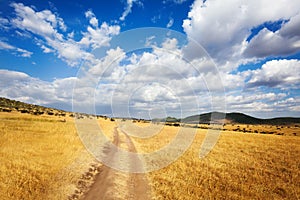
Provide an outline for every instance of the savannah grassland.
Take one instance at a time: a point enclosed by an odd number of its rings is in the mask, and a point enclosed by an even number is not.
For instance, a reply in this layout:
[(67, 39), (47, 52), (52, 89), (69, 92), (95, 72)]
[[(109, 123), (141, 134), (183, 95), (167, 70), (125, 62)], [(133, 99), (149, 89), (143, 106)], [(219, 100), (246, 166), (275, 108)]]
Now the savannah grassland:
[[(197, 134), (190, 148), (176, 161), (167, 167), (147, 174), (148, 179), (151, 186), (153, 199), (295, 199), (300, 199), (300, 138), (292, 133), (299, 134), (299, 127), (293, 126), (288, 127), (272, 127), (274, 129), (289, 133), (285, 135), (248, 133), (233, 131), (223, 131), (217, 144), (207, 157), (199, 159), (199, 150), (206, 133), (207, 129), (197, 129)], [(8, 113), (0, 112), (0, 199), (66, 199), (76, 191), (82, 175), (86, 173), (95, 162), (92, 156), (86, 151), (77, 135), (73, 118), (43, 115), (39, 116), (14, 112)], [(148, 139), (132, 138), (139, 152), (150, 152), (164, 146), (172, 140), (180, 127), (165, 126), (160, 133)], [(113, 129), (117, 122), (113, 122), (109, 120), (99, 119), (100, 125), (106, 134), (111, 137)], [(258, 126), (259, 129), (270, 129), (271, 127)], [(147, 123), (135, 123), (141, 126), (147, 126)]]
[(36, 116), (28, 114), (21, 114), (16, 112), (6, 113), (1, 112), (0, 117), (0, 199), (4, 200), (13, 199), (67, 199), (67, 195), (73, 193), (78, 180), (84, 171), (94, 162), (92, 157), (85, 151), (77, 135), (75, 126), (72, 118), (65, 117), (66, 121), (56, 116), (47, 116), (49, 115)]

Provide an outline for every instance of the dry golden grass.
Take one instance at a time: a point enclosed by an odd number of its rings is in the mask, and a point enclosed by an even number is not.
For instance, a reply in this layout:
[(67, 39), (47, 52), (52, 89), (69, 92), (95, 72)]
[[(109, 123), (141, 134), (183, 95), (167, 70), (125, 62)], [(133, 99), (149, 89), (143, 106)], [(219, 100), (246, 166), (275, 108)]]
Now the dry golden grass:
[[(167, 167), (160, 170), (149, 173), (149, 177), (153, 191), (153, 199), (255, 199), (300, 199), (300, 137), (257, 134), (223, 131), (218, 143), (208, 156), (203, 159), (199, 159), (199, 150), (207, 130), (199, 129), (192, 145), (181, 158)], [(140, 151), (149, 152), (156, 150), (160, 147), (167, 144), (170, 139), (174, 137), (178, 129), (174, 127), (165, 127), (162, 132), (158, 134), (146, 142), (142, 139), (134, 139)]]
[(73, 192), (78, 180), (83, 172), (87, 169), (89, 164), (93, 162), (93, 158), (85, 151), (83, 146), (76, 133), (74, 123), (72, 118), (66, 118), (66, 122), (62, 122), (63, 118), (52, 116), (35, 116), (27, 114), (13, 113), (0, 113), (0, 172), (0, 193), (1, 199), (67, 199), (67, 195)]
[[(166, 145), (169, 144), (174, 137), (177, 133), (178, 129), (178, 127), (168, 126), (163, 126), (163, 128), (157, 133), (152, 133), (154, 134), (153, 137), (148, 138), (144, 138), (132, 137), (133, 141), (135, 141), (135, 144), (138, 148), (138, 152), (141, 153), (149, 153), (162, 148)], [(137, 126), (141, 127), (145, 127), (148, 125), (140, 124)]]
[[(288, 134), (283, 136), (277, 135), (246, 133), (227, 131), (223, 132), (216, 146), (206, 158), (199, 160), (199, 150), (207, 130), (197, 129), (196, 137), (190, 148), (176, 161), (167, 167), (147, 174), (152, 187), (153, 199), (263, 199), (300, 199), (300, 137), (291, 136), (295, 131), (299, 131), (299, 127), (269, 127), (240, 125), (240, 128), (258, 129), (262, 131), (270, 131), (275, 128)], [(73, 118), (64, 118), (60, 118), (56, 116), (37, 116), (12, 112), (13, 113), (0, 113), (0, 193), (1, 199), (67, 199), (69, 195), (74, 193), (81, 177), (95, 161), (86, 151), (77, 135)], [(151, 152), (168, 144), (174, 137), (180, 127), (165, 126), (159, 134), (147, 139), (133, 138), (139, 152)], [(116, 123), (109, 120), (99, 119), (100, 126), (105, 134), (112, 140), (112, 133)], [(148, 124), (137, 124), (142, 127)], [(67, 121), (62, 123), (62, 119)]]
[(299, 124), (285, 125), (255, 125), (235, 124), (226, 124), (223, 128), (226, 130), (232, 131), (236, 130), (236, 131), (252, 133), (271, 134), (279, 135), (292, 136), (300, 136), (300, 126)]

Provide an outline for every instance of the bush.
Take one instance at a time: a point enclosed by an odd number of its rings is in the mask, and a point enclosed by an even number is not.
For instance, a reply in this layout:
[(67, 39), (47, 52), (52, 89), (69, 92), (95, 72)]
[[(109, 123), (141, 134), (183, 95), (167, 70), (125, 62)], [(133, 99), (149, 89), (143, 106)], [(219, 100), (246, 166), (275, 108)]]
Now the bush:
[(178, 123), (174, 123), (173, 126), (178, 127), (181, 125)]
[(10, 112), (13, 111), (9, 108), (2, 108), (2, 111), (5, 112)]
[(50, 115), (54, 115), (54, 113), (50, 111), (48, 111), (47, 114)]
[(23, 110), (25, 109), (19, 111), (22, 113), (29, 113), (29, 111), (27, 110)]

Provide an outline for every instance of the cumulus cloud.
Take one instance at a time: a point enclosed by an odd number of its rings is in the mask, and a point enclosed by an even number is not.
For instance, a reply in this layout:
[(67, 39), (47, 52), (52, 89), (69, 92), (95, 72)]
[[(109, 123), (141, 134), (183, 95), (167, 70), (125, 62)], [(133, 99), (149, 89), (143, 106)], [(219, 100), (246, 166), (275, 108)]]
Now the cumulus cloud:
[[(57, 79), (51, 82), (47, 82), (31, 77), (24, 73), (4, 70), (0, 71), (1, 76), (0, 95), (36, 104), (51, 105), (70, 105), (73, 100), (78, 107), (76, 111), (89, 112), (93, 113), (94, 103), (99, 113), (112, 114), (116, 116), (123, 116), (146, 117), (163, 117), (167, 115), (182, 116), (204, 112), (212, 111), (212, 104), (214, 104), (214, 110), (220, 110), (224, 104), (224, 100), (218, 90), (217, 83), (221, 81), (209, 70), (204, 66), (201, 71), (194, 70), (192, 66), (167, 51), (159, 51), (159, 47), (154, 48), (152, 52), (146, 52), (138, 56), (134, 54), (126, 55), (122, 48), (109, 49), (99, 66), (89, 67), (85, 69), (81, 69), (84, 76)], [(226, 97), (228, 111), (238, 111), (256, 115), (261, 112), (259, 116), (265, 116), (264, 112), (294, 113), (299, 99), (296, 95), (292, 97), (286, 92), (252, 92), (247, 90), (230, 94)], [(263, 78), (281, 76), (276, 79), (284, 80), (278, 84), (283, 85), (299, 82), (298, 72), (290, 71), (281, 77), (282, 72), (299, 65), (297, 60), (287, 61), (271, 61), (260, 69), (246, 72), (248, 78), (250, 77), (248, 84), (254, 83), (258, 85), (259, 81)], [(229, 84), (225, 82), (224, 86), (235, 90), (243, 86), (245, 76), (241, 73), (236, 75), (220, 74), (226, 80), (230, 80)], [(273, 71), (271, 66), (278, 66)], [(109, 69), (103, 67), (110, 64)], [(121, 61), (127, 60), (126, 65)], [(214, 102), (211, 95), (214, 95)], [(202, 60), (208, 64), (209, 62)], [(76, 89), (73, 91), (74, 85)], [(288, 65), (286, 68), (282, 67)]]
[[(100, 27), (96, 27), (94, 28), (89, 26), (87, 29), (87, 33), (86, 31), (83, 35), (83, 38), (80, 40), (78, 44), (83, 45), (86, 47), (92, 47), (92, 49), (95, 49), (101, 47), (110, 45), (109, 44), (110, 39), (111, 41), (111, 36), (119, 34), (120, 28), (118, 25), (110, 26), (105, 22), (104, 21)], [(99, 23), (97, 23), (92, 24), (95, 25)]]
[[(118, 47), (114, 49), (110, 49), (106, 52), (106, 56), (97, 62), (98, 63), (92, 66), (88, 69), (88, 73), (94, 76), (96, 76), (100, 77), (100, 76), (111, 79), (111, 80), (115, 80), (115, 81), (122, 77), (121, 76), (117, 77), (112, 75), (117, 75), (112, 72), (120, 71), (121, 70), (120, 65), (121, 60), (125, 58), (125, 54), (124, 50), (119, 47)], [(119, 73), (116, 74), (120, 75)]]
[[(57, 108), (70, 110), (72, 103), (72, 96), (73, 86), (77, 79), (76, 77), (72, 77), (61, 79), (56, 79), (51, 82), (41, 80), (37, 78), (32, 77), (25, 73), (21, 72), (6, 70), (0, 70), (0, 77), (1, 75), (0, 84), (0, 96), (18, 100), (34, 104), (48, 106), (53, 106)], [(79, 100), (78, 98), (74, 98), (75, 102)]]
[[(73, 39), (74, 33), (72, 32), (67, 34), (69, 38), (65, 38), (64, 33), (67, 29), (62, 18), (48, 10), (37, 11), (33, 8), (20, 3), (12, 3), (11, 5), (15, 11), (16, 17), (11, 20), (12, 23), (15, 28), (31, 33), (39, 38), (37, 45), (39, 45), (45, 53), (54, 53), (61, 59), (71, 66), (77, 66), (80, 62), (85, 60), (89, 61), (94, 60), (94, 56), (87, 51), (91, 48), (93, 49), (104, 46), (107, 46), (110, 40), (111, 36), (118, 34), (120, 29), (120, 26), (110, 26), (104, 21), (99, 28), (98, 21), (93, 12), (90, 10), (85, 13), (86, 16), (90, 21), (91, 26), (88, 26), (87, 31), (82, 33), (83, 35), (82, 39), (78, 42)], [(22, 52), (26, 55), (30, 55), (28, 53)]]
[(12, 19), (12, 23), (17, 27), (24, 30), (27, 30), (38, 35), (44, 36), (61, 38), (63, 36), (62, 35), (58, 33), (56, 29), (58, 22), (63, 26), (59, 26), (64, 30), (66, 29), (65, 27), (62, 19), (55, 15), (50, 11), (48, 10), (44, 10), (40, 12), (36, 12), (33, 8), (27, 6), (23, 6), (25, 5), (21, 3), (12, 3), (11, 5), (15, 10), (17, 18)]
[(300, 13), (288, 19), (290, 20), (281, 26), (283, 27), (274, 33), (266, 28), (265, 28), (258, 33), (247, 45), (246, 50), (245, 48), (244, 55), (247, 57), (260, 57), (275, 56), (290, 55), (300, 50), (300, 32), (298, 28), (300, 25)]
[[(99, 89), (95, 98), (105, 104), (112, 104), (113, 109), (115, 116), (126, 116), (127, 109), (130, 108), (135, 114), (138, 113), (145, 117), (150, 110), (157, 110), (156, 108), (163, 106), (167, 113), (172, 111), (173, 115), (177, 115), (182, 111), (186, 116), (188, 112), (197, 113), (199, 108), (197, 105), (202, 105), (201, 109), (209, 109), (211, 105), (211, 98), (207, 98), (207, 102), (202, 102), (205, 95), (212, 92), (218, 92), (222, 93), (222, 84), (219, 77), (214, 76), (213, 63), (205, 58), (194, 60), (192, 64), (182, 58), (182, 53), (176, 38), (167, 38), (160, 44), (151, 44), (152, 50), (137, 54), (134, 53), (126, 55), (124, 50), (120, 47), (107, 50), (105, 57), (100, 60), (97, 64), (89, 68), (83, 69), (82, 74), (88, 79), (85, 79), (90, 88), (95, 87), (96, 83), (100, 82)], [(201, 100), (197, 98), (201, 94)]]
[(227, 109), (233, 112), (242, 112), (258, 117), (267, 118), (279, 116), (298, 116), (297, 111), (297, 107), (300, 101), (300, 95), (291, 97), (288, 92), (286, 93), (278, 92), (280, 93), (269, 92), (265, 93), (260, 91), (254, 93), (251, 91), (244, 91), (243, 93), (239, 93), (227, 95), (226, 99), (227, 103)]
[(85, 14), (85, 16), (91, 21), (89, 21), (92, 26), (97, 27), (98, 27), (98, 21), (94, 14), (91, 10), (88, 10)]
[[(235, 68), (244, 62), (252, 61), (258, 59), (255, 57), (264, 57), (270, 55), (277, 55), (283, 52), (290, 54), (294, 52), (299, 43), (299, 39), (290, 37), (295, 35), (297, 31), (300, 2), (296, 0), (291, 1), (287, 4), (284, 0), (280, 0), (275, 2), (270, 0), (244, 1), (234, 0), (226, 1), (226, 5), (221, 1), (208, 1), (196, 0), (193, 5), (191, 10), (188, 15), (188, 19), (184, 20), (183, 27), (188, 36), (194, 39), (202, 45), (220, 66), (225, 66), (231, 69)], [(282, 19), (289, 20), (274, 36), (268, 31), (264, 30), (256, 37), (254, 37), (248, 44), (247, 39), (251, 34), (252, 29), (267, 22), (275, 22)], [(281, 46), (282, 40), (288, 40), (287, 46)], [(285, 29), (289, 29), (294, 31), (282, 31)], [(271, 46), (268, 50), (269, 42), (271, 42)], [(286, 34), (281, 33), (281, 31), (286, 32)], [(258, 49), (263, 46), (263, 50)], [(194, 50), (191, 47), (190, 51)], [(254, 52), (258, 52), (256, 55)]]
[(256, 87), (260, 86), (275, 87), (279, 87), (283, 88), (287, 87), (292, 88), (296, 86), (299, 87), (300, 79), (300, 61), (295, 59), (288, 60), (284, 59), (282, 60), (275, 60), (269, 61), (263, 65), (261, 69), (254, 70), (250, 72), (250, 77), (251, 77), (247, 83), (247, 87)]
[[(296, 102), (300, 100), (298, 94), (288, 95), (282, 93), (287, 93), (292, 92), (298, 89), (300, 80), (299, 73), (299, 60), (294, 59), (290, 60), (284, 59), (284, 56), (292, 55), (300, 51), (300, 34), (299, 30), (300, 22), (300, 16), (299, 12), (300, 2), (295, 0), (289, 1), (288, 5), (284, 0), (275, 1), (267, 0), (248, 1), (230, 0), (225, 3), (221, 1), (208, 1), (196, 0), (193, 4), (186, 20), (183, 21), (183, 28), (189, 38), (189, 44), (183, 48), (183, 55), (194, 62), (204, 55), (198, 55), (197, 47), (193, 41), (195, 41), (202, 45), (218, 66), (219, 72), (228, 95), (226, 99), (228, 110), (244, 112), (262, 116), (266, 116), (265, 111), (283, 116), (284, 112), (295, 115)], [(269, 57), (282, 57), (279, 59), (268, 61), (256, 70), (249, 70), (242, 72), (238, 72), (238, 66), (247, 64), (250, 65)], [(277, 29), (268, 28), (265, 24), (279, 24)], [(206, 75), (208, 82), (217, 82), (214, 77), (208, 78), (208, 72)], [(209, 68), (207, 64), (205, 71), (209, 72)], [(278, 92), (267, 92), (271, 89)], [(283, 102), (287, 103), (285, 107)]]
[(41, 104), (46, 103), (50, 101), (55, 97), (51, 95), (54, 93), (53, 92), (53, 88), (48, 84), (45, 82), (35, 78), (31, 77), (25, 73), (13, 71), (5, 70), (0, 70), (1, 77), (0, 82), (0, 92), (1, 96), (7, 97), (19, 100), (22, 100), (31, 103)]

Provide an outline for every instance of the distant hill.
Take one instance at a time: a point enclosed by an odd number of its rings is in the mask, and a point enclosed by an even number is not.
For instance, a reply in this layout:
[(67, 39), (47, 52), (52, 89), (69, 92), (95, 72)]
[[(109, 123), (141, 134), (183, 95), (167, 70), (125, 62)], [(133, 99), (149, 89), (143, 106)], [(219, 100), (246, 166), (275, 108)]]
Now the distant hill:
[(17, 111), (23, 113), (28, 113), (38, 115), (44, 114), (53, 115), (60, 115), (64, 116), (66, 113), (65, 111), (53, 108), (50, 108), (42, 106), (30, 104), (18, 101), (5, 98), (4, 97), (0, 97), (0, 111), (5, 112)]
[[(74, 117), (76, 116), (80, 118), (89, 118), (93, 117), (93, 115), (84, 113), (72, 112), (62, 110), (54, 108), (37, 105), (26, 103), (19, 101), (9, 99), (2, 97), (0, 97), (0, 112), (9, 112), (16, 111), (22, 113), (26, 113), (36, 115), (51, 115), (65, 117), (65, 116)], [(106, 116), (97, 115), (97, 117), (100, 117), (107, 118)]]
[(284, 117), (277, 118), (263, 119), (257, 118), (241, 113), (229, 113), (213, 112), (209, 112), (211, 113), (200, 114), (187, 117), (181, 120), (181, 122), (185, 123), (196, 124), (202, 124), (211, 123), (212, 118), (216, 122), (220, 122), (220, 121), (225, 119), (225, 123), (249, 124), (263, 124), (278, 125), (289, 124), (300, 123), (300, 118)]
[(226, 123), (247, 124), (263, 124), (278, 125), (291, 124), (300, 123), (300, 118), (284, 117), (279, 118), (263, 119), (257, 118), (241, 113), (231, 113), (213, 112), (209, 112), (211, 113), (207, 113), (196, 115), (190, 116), (182, 119), (178, 119), (171, 117), (170, 117), (163, 119), (157, 119), (153, 121), (170, 122), (180, 122), (190, 124), (202, 124), (219, 123), (221, 122)]

